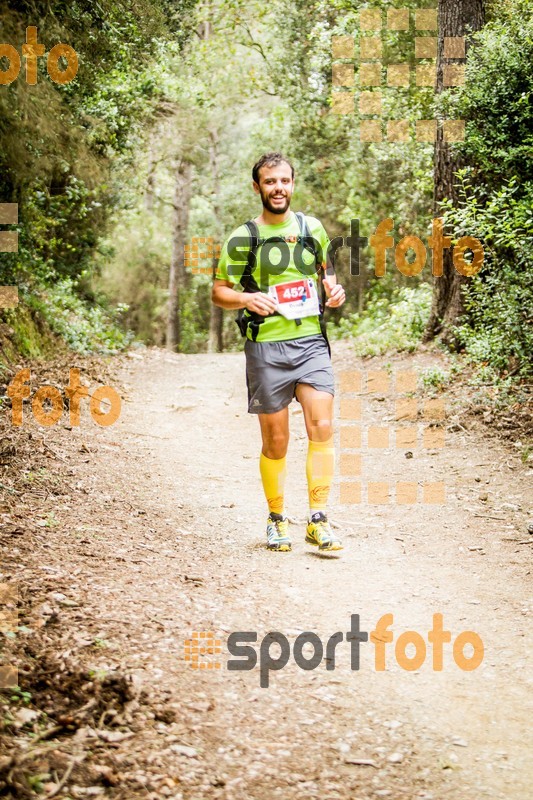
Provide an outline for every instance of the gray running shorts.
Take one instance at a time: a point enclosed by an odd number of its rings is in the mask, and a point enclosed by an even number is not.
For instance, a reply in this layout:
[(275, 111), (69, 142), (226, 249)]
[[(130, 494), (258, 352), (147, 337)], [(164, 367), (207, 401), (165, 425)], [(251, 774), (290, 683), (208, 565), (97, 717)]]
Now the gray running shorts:
[(331, 362), (325, 338), (320, 334), (297, 339), (277, 342), (254, 342), (247, 339), (244, 349), (246, 360), (246, 376), (248, 391), (248, 412), (253, 414), (274, 413), (288, 406), (295, 395), (295, 388), (298, 383), (309, 384), (318, 390), (327, 392), (334, 396), (334, 378)]

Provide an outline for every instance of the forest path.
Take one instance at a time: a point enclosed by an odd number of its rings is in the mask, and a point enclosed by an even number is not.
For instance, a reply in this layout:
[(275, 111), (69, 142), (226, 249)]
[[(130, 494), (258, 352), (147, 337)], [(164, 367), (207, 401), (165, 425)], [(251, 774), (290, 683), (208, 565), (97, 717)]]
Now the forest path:
[[(371, 504), (339, 505), (338, 477), (329, 513), (346, 548), (339, 554), (321, 555), (304, 543), (307, 496), (305, 482), (306, 439), (299, 404), (292, 403), (287, 497), (294, 551), (274, 554), (264, 548), (265, 506), (258, 474), (259, 432), (256, 418), (247, 414), (243, 354), (179, 355), (153, 350), (133, 354), (116, 376), (128, 390), (120, 419), (110, 428), (73, 429), (56, 435), (80, 438), (95, 453), (72, 460), (72, 479), (83, 492), (72, 510), (56, 509), (59, 527), (52, 531), (48, 563), (70, 576), (72, 593), (83, 608), (64, 610), (77, 637), (106, 643), (90, 656), (94, 669), (119, 669), (136, 674), (147, 691), (156, 691), (169, 711), (133, 727), (134, 736), (116, 745), (116, 762), (128, 784), (127, 797), (255, 799), (354, 798), (499, 798), (527, 800), (533, 776), (527, 732), (531, 721), (531, 669), (528, 665), (528, 544), (524, 520), (532, 472), (512, 450), (465, 423), (454, 424), (454, 408), (449, 408), (444, 449), (409, 448), (371, 449), (363, 450), (363, 481), (446, 482), (446, 505), (422, 504), (409, 505)], [(260, 688), (259, 666), (249, 671), (228, 671), (226, 639), (232, 631), (257, 631), (258, 645), (269, 631), (279, 631), (290, 641), (291, 657), (284, 669), (270, 674), (268, 688)], [(486, 647), (483, 663), (475, 671), (463, 671), (455, 664), (450, 643), (444, 646), (444, 670), (434, 672), (428, 636), (434, 613), (442, 613), (453, 640), (464, 630), (476, 631)], [(371, 632), (382, 615), (392, 613), (394, 641), (385, 647), (386, 671), (374, 671), (374, 643), (362, 643), (360, 670), (350, 670), (350, 645), (345, 641), (352, 614), (360, 614), (361, 630)], [(337, 382), (340, 369), (416, 371), (438, 363), (442, 356), (426, 353), (361, 362), (343, 342), (334, 345)], [(298, 668), (291, 656), (295, 639), (303, 631), (315, 631), (324, 643), (338, 630), (346, 635), (336, 649), (336, 670), (326, 670), (324, 660), (312, 672)], [(220, 668), (193, 669), (184, 656), (184, 645), (194, 632), (213, 631), (221, 641)], [(413, 672), (402, 669), (395, 660), (395, 644), (401, 632), (418, 631), (428, 645), (425, 663)], [(362, 395), (362, 430), (394, 420), (393, 396), (386, 391)], [(71, 524), (68, 542), (60, 531), (63, 518)]]

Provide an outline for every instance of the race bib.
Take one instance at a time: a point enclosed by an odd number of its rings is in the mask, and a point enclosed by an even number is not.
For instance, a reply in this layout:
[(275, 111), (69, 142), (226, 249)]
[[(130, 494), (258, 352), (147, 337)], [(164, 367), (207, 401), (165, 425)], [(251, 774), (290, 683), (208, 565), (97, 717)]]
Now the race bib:
[(275, 301), (278, 313), (288, 319), (292, 320), (310, 316), (314, 316), (319, 314), (319, 306), (318, 295), (314, 279), (302, 279), (286, 283), (279, 284), (269, 287), (269, 292)]

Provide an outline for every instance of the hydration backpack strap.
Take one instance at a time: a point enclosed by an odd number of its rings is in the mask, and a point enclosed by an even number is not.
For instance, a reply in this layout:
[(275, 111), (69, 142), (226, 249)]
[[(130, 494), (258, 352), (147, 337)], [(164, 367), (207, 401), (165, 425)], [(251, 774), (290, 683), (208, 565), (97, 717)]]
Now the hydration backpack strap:
[(311, 251), (316, 261), (317, 257), (317, 253), (314, 242), (314, 239), (311, 235), (308, 226), (306, 218), (303, 212), (294, 212), (297, 219), (300, 230), (300, 240), (304, 247), (305, 247)]
[[(257, 250), (262, 241), (259, 236), (259, 230), (257, 225), (254, 220), (249, 220), (245, 224), (250, 237), (250, 248), (247, 255), (247, 261), (239, 282), (245, 292), (258, 292), (260, 289), (252, 275), (256, 265), (256, 256)], [(253, 342), (257, 340), (259, 329), (259, 325), (264, 321), (264, 317), (249, 311), (245, 316), (244, 309), (240, 309), (237, 313), (236, 322), (243, 336), (246, 337), (248, 325), (250, 327)]]
[[(254, 220), (248, 220), (245, 224), (250, 237), (250, 248), (247, 255), (247, 262), (240, 280), (240, 283), (244, 291), (246, 291), (251, 280), (252, 273), (255, 267), (257, 249), (260, 243), (259, 230), (257, 225)], [(256, 283), (256, 287), (250, 287), (253, 291), (257, 291), (259, 288)]]

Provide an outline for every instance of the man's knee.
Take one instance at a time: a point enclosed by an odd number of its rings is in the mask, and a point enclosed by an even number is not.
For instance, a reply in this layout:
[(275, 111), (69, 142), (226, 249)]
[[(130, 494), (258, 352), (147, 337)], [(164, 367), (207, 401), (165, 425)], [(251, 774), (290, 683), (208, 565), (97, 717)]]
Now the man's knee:
[(274, 430), (268, 432), (263, 435), (263, 453), (268, 458), (277, 459), (284, 458), (287, 452), (289, 438), (288, 434), (283, 431), (278, 431)]
[(332, 421), (333, 411), (333, 400), (332, 395), (314, 392), (306, 399), (305, 408), (306, 420), (309, 438), (314, 441), (322, 442), (327, 441), (333, 436), (333, 425)]
[(310, 438), (314, 441), (323, 442), (328, 441), (333, 435), (333, 426), (331, 418), (318, 418), (312, 420), (311, 430), (311, 434)]

